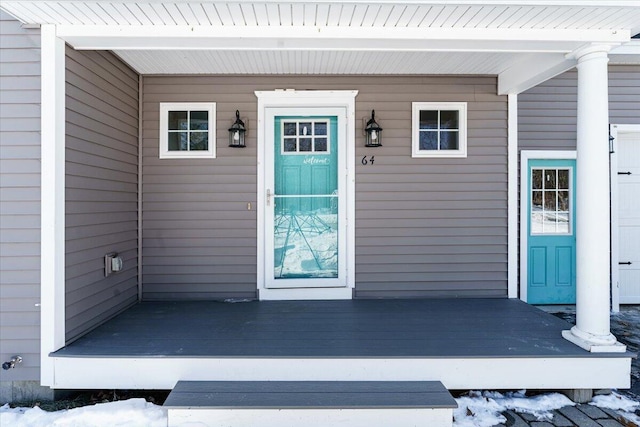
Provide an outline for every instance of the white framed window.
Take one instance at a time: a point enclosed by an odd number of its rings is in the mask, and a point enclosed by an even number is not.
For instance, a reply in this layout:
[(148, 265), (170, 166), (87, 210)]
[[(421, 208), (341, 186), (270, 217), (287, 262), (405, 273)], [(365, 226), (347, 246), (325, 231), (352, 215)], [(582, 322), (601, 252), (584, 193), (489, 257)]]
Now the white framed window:
[(160, 103), (160, 124), (159, 147), (159, 158), (164, 159), (195, 158), (215, 158), (216, 103)]
[(412, 102), (412, 157), (420, 158), (439, 157), (448, 157), (463, 158), (467, 156), (467, 102)]

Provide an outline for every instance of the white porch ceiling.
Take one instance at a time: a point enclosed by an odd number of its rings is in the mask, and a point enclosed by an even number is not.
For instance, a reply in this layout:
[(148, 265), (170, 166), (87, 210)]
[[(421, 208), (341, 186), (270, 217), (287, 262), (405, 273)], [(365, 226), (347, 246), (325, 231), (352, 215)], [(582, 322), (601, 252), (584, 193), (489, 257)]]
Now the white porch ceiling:
[(68, 0), (56, 1), (4, 0), (1, 7), (26, 23), (45, 23), (63, 25), (130, 25), (191, 26), (255, 26), (266, 27), (280, 26), (299, 27), (308, 26), (386, 28), (483, 28), (506, 29), (633, 29), (636, 33), (640, 31), (640, 5), (636, 0), (600, 1), (589, 0), (575, 1), (481, 1), (477, 0), (457, 1), (366, 1), (362, 0), (334, 1), (278, 1), (270, 0), (202, 1), (182, 0), (172, 1), (150, 0), (135, 1), (129, 0)]
[(575, 63), (567, 54), (591, 43), (623, 44), (640, 31), (640, 0), (502, 0), (416, 1), (318, 0), (314, 1), (242, 0), (228, 1), (164, 0), (60, 0), (3, 0), (0, 6), (27, 25), (56, 24), (58, 36), (77, 49), (101, 49), (113, 51), (141, 74), (483, 74), (498, 75), (501, 93), (516, 92), (571, 68)]
[(481, 74), (496, 75), (506, 70), (530, 54), (472, 52), (468, 53), (434, 52), (416, 52), (324, 51), (280, 51), (266, 50), (256, 51), (190, 50), (178, 52), (174, 50), (115, 50), (116, 54), (129, 64), (135, 64), (135, 68), (142, 74), (179, 74), (188, 69), (189, 73), (200, 74), (314, 74), (322, 75), (333, 74), (369, 74), (374, 75), (397, 74)]

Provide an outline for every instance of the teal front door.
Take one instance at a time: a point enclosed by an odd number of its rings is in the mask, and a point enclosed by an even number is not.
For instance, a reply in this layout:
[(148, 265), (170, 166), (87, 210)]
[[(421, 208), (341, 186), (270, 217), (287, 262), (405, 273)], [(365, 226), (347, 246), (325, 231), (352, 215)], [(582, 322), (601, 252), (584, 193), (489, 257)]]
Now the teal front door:
[(329, 287), (340, 286), (344, 279), (341, 275), (343, 259), (342, 254), (343, 206), (340, 198), (339, 183), (340, 148), (338, 116), (330, 114), (289, 115), (291, 114), (273, 114), (273, 148), (272, 193), (268, 196), (270, 200), (267, 232), (271, 233), (266, 250), (270, 252), (266, 258), (268, 279), (266, 285), (271, 288)]
[(534, 304), (575, 304), (576, 294), (576, 266), (575, 211), (575, 160), (569, 159), (539, 160), (529, 159), (527, 168), (528, 178), (528, 195), (527, 274), (527, 302)]

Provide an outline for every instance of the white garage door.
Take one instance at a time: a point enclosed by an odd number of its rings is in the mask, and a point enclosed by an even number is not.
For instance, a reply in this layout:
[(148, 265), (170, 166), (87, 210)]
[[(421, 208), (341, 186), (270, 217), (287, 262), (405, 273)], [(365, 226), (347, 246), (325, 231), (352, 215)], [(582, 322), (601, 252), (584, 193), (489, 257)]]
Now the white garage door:
[(620, 304), (640, 304), (640, 132), (618, 133), (618, 144), (617, 148), (618, 160), (619, 222), (619, 274)]

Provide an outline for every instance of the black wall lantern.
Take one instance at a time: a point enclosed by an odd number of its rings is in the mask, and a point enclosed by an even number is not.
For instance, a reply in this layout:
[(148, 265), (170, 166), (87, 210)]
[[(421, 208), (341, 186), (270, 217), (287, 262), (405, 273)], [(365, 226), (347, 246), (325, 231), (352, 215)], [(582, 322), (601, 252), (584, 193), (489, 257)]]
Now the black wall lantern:
[(228, 129), (229, 133), (229, 146), (231, 147), (242, 148), (246, 147), (245, 142), (245, 137), (246, 129), (244, 123), (240, 118), (239, 112), (240, 111), (236, 110), (236, 119), (233, 125)]
[(364, 129), (365, 131), (365, 147), (377, 147), (382, 146), (381, 141), (381, 135), (382, 129), (375, 120), (375, 112), (373, 109), (371, 113), (371, 118), (368, 120)]

